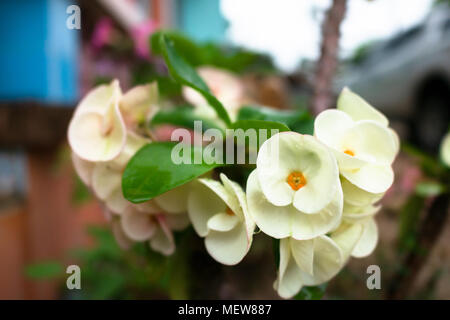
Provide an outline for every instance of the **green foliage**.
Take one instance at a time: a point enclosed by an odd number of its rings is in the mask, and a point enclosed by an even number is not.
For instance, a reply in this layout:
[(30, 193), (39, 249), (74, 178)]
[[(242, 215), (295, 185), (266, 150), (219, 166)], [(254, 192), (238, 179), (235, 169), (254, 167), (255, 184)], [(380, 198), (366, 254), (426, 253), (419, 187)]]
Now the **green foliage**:
[(180, 84), (188, 86), (199, 92), (205, 98), (208, 103), (216, 112), (218, 117), (228, 126), (232, 123), (227, 112), (219, 100), (214, 97), (205, 83), (196, 72), (194, 68), (183, 59), (177, 52), (174, 45), (174, 42), (169, 39), (163, 34), (160, 38), (160, 44), (163, 55), (171, 76)]
[(294, 297), (294, 299), (299, 300), (321, 300), (324, 295), (326, 291), (327, 283), (324, 283), (324, 284), (316, 286), (307, 286), (303, 287), (301, 291)]
[(404, 205), (400, 213), (399, 229), (398, 242), (398, 250), (402, 252), (406, 250), (410, 250), (416, 246), (417, 229), (419, 225), (421, 212), (423, 211), (425, 204), (426, 198), (418, 194), (414, 194), (409, 197), (407, 201)]
[(86, 186), (77, 175), (74, 176), (75, 184), (74, 189), (72, 193), (72, 202), (76, 205), (80, 205), (87, 202), (92, 198), (91, 194)]
[(28, 277), (41, 280), (44, 279), (49, 279), (62, 276), (64, 273), (64, 269), (61, 263), (57, 261), (45, 261), (29, 265), (25, 268), (25, 272)]
[(193, 112), (193, 108), (189, 106), (180, 106), (170, 109), (164, 109), (159, 111), (152, 119), (150, 123), (151, 126), (155, 126), (163, 124), (169, 124), (190, 129), (194, 129), (194, 121), (202, 121), (202, 128), (203, 132), (208, 129), (213, 128), (223, 130), (222, 128), (217, 125), (213, 120), (206, 119), (199, 117)]
[(195, 42), (183, 34), (179, 32), (171, 30), (162, 30), (152, 34), (150, 41), (151, 50), (153, 55), (163, 55), (163, 49), (160, 42), (163, 35), (168, 36), (172, 41), (177, 52), (191, 65), (195, 67), (203, 65), (214, 66), (220, 68), (229, 70), (238, 73), (249, 71), (274, 72), (275, 69), (271, 59), (266, 56), (238, 48), (225, 48), (212, 43), (200, 44)]
[(173, 148), (177, 143), (169, 142), (155, 142), (145, 146), (138, 151), (128, 163), (123, 174), (122, 181), (122, 186), (124, 197), (128, 200), (134, 203), (144, 202), (153, 198), (176, 187), (188, 182), (213, 169), (219, 165), (215, 164), (205, 164), (202, 159), (200, 164), (195, 164), (195, 154), (202, 156), (202, 148), (186, 145), (184, 152), (188, 152), (188, 156), (190, 160), (190, 164), (175, 164), (171, 157)]
[(287, 126), (293, 131), (298, 132), (304, 134), (313, 134), (313, 127), (314, 121), (312, 117), (307, 110), (296, 110), (286, 111), (276, 110), (269, 108), (258, 106), (243, 106), (239, 111), (238, 116), (238, 120), (250, 120), (248, 119), (257, 120), (272, 121), (281, 123)]

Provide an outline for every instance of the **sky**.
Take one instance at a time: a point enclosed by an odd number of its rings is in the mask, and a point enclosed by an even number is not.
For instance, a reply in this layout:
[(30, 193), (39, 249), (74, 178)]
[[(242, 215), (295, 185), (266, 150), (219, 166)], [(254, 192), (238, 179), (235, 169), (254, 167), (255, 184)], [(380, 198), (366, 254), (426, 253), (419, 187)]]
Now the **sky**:
[[(316, 59), (319, 54), (321, 33), (320, 26), (326, 10), (331, 5), (331, 0), (221, 0), (221, 11), (229, 23), (226, 37), (231, 43), (271, 55), (278, 67), (285, 71), (292, 71), (303, 58)], [(344, 57), (349, 55), (360, 45), (373, 40), (387, 38), (422, 21), (427, 15), (432, 4), (433, 0), (349, 0), (346, 16), (341, 27), (340, 54)]]

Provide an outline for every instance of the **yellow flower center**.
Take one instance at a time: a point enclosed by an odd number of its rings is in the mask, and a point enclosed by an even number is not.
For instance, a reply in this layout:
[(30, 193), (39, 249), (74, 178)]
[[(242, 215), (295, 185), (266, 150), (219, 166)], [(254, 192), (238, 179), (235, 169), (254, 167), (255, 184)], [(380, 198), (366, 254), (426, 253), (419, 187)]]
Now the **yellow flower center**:
[(351, 156), (354, 156), (356, 154), (351, 150), (347, 149), (343, 152)]
[(302, 173), (297, 171), (293, 171), (295, 172), (291, 172), (287, 178), (287, 182), (290, 186), (292, 189), (296, 191), (305, 186), (307, 182), (306, 179)]

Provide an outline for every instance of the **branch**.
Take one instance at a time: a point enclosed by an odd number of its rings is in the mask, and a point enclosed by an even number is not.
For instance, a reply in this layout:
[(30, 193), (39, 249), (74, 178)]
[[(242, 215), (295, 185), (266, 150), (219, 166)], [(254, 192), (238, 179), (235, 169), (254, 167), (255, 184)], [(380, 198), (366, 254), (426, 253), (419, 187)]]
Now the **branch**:
[(340, 32), (340, 25), (344, 18), (346, 10), (346, 4), (347, 0), (333, 0), (332, 6), (330, 8), (327, 12), (322, 28), (322, 34), (321, 55), (317, 65), (315, 79), (314, 90), (311, 102), (311, 109), (316, 114), (331, 106), (332, 92), (332, 81), (337, 65), (338, 58), (337, 60)]

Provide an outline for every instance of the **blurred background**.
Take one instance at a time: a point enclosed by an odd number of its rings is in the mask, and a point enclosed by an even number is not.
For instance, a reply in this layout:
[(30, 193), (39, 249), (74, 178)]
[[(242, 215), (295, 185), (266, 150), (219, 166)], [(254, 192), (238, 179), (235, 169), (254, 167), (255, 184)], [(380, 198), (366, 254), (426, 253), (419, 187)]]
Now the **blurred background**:
[[(160, 29), (171, 29), (184, 45), (186, 58), (195, 66), (211, 65), (237, 74), (254, 102), (273, 108), (306, 112), (312, 115), (328, 107), (334, 107), (337, 95), (344, 86), (349, 87), (387, 115), (404, 143), (404, 148), (394, 166), (397, 180), (383, 201), (383, 210), (376, 216), (381, 237), (376, 251), (368, 258), (355, 260), (327, 285), (325, 298), (356, 299), (409, 298), (450, 299), (450, 225), (447, 208), (437, 217), (429, 217), (432, 200), (441, 194), (437, 155), (442, 137), (448, 131), (450, 122), (450, 1), (434, 0), (245, 0), (20, 0), (2, 0), (0, 7), (0, 150), (0, 299), (159, 298), (276, 298), (272, 286), (276, 270), (272, 255), (272, 243), (261, 235), (242, 264), (233, 268), (217, 265), (204, 252), (201, 242), (191, 233), (182, 236), (200, 243), (187, 259), (180, 253), (169, 259), (153, 254), (144, 245), (131, 252), (120, 251), (108, 229), (101, 207), (76, 177), (71, 165), (69, 148), (66, 143), (66, 130), (74, 108), (81, 97), (95, 85), (118, 78), (124, 90), (136, 84), (157, 80), (163, 97), (176, 100), (181, 88), (168, 77), (163, 61), (148, 39)], [(81, 265), (83, 290), (65, 290), (65, 267), (74, 263)], [(367, 290), (367, 267), (372, 264), (380, 265), (382, 273), (382, 290)], [(192, 275), (189, 270), (212, 264), (212, 275)], [(78, 12), (80, 20), (79, 29), (76, 22)]]

